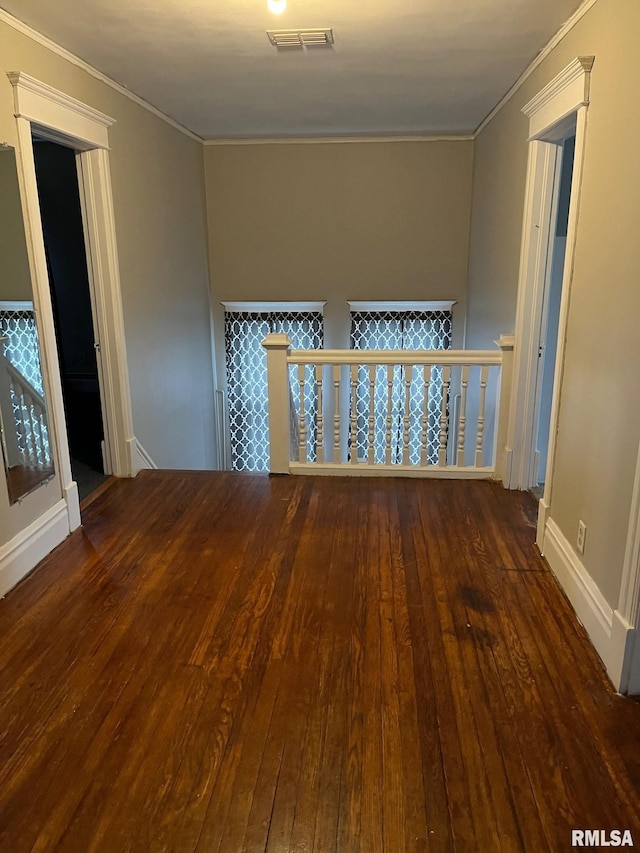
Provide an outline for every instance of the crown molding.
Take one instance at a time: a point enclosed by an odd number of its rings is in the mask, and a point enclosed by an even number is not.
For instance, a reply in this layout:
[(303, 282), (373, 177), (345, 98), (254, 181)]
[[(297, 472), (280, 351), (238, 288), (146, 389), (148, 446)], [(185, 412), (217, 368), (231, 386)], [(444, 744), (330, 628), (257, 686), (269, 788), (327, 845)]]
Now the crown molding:
[(92, 66), (74, 54), (59, 45), (4, 10), (0, 8), (0, 21), (82, 70), (157, 117), (167, 124), (195, 141), (202, 142), (202, 138), (185, 127), (143, 99)]
[(242, 137), (234, 138), (228, 137), (208, 138), (203, 141), (205, 146), (275, 145), (310, 144), (380, 143), (384, 142), (403, 143), (407, 142), (462, 141), (473, 141), (474, 137), (473, 133), (449, 134), (430, 134), (405, 135), (338, 136), (264, 137)]
[(568, 132), (572, 127), (575, 133), (576, 112), (589, 104), (590, 74), (595, 57), (591, 56), (582, 56), (575, 59), (524, 106), (521, 111), (529, 118), (529, 139), (545, 139), (549, 141), (562, 138), (562, 134)]
[(595, 60), (595, 56), (579, 56), (573, 61), (545, 87), (520, 109), (529, 118), (542, 109), (560, 93), (577, 81), (579, 90), (578, 100), (580, 104), (588, 104), (589, 98), (590, 73)]
[(585, 0), (550, 40), (502, 98), (483, 120), (473, 134), (475, 139), (518, 91), (536, 69), (575, 26), (590, 10), (599, 0)]
[(29, 93), (41, 97), (74, 113), (105, 128), (112, 127), (116, 120), (70, 96), (22, 72), (7, 72), (7, 77), (16, 91), (16, 118), (22, 117), (31, 118), (27, 107), (26, 113), (22, 93)]

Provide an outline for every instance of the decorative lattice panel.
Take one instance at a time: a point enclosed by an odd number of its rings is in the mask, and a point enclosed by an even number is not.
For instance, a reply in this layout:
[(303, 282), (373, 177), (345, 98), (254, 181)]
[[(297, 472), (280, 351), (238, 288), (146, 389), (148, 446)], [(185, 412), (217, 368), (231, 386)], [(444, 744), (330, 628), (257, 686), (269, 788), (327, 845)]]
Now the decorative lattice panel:
[(12, 311), (8, 310), (0, 310), (0, 335), (8, 339), (4, 343), (4, 355), (23, 375), (41, 396), (44, 396), (40, 364), (37, 332), (34, 312), (29, 310)]
[(18, 447), (22, 456), (23, 464), (33, 466), (49, 466), (52, 462), (49, 443), (48, 426), (43, 415), (33, 403), (23, 396), (18, 396), (12, 387), (11, 392), (11, 400), (15, 422)]
[[(445, 350), (451, 347), (452, 317), (449, 311), (427, 312), (352, 312), (351, 317), (351, 348), (365, 350)], [(374, 432), (374, 462), (381, 465), (386, 461), (386, 430), (388, 410), (388, 380), (387, 367), (381, 365), (376, 368), (375, 383), (373, 388)], [(433, 367), (427, 400), (428, 428), (427, 433), (427, 460), (430, 465), (438, 463), (438, 443), (443, 399), (442, 368)], [(420, 464), (422, 419), (424, 411), (425, 395), (422, 367), (414, 367), (410, 386), (410, 419), (409, 462), (414, 465)], [(403, 425), (405, 397), (405, 367), (397, 364), (393, 369), (391, 392), (392, 429), (391, 434), (391, 462), (398, 465), (402, 462)], [(366, 460), (368, 453), (368, 428), (370, 411), (371, 387), (368, 367), (360, 365), (357, 391), (358, 457)]]
[[(233, 470), (268, 471), (269, 465), (266, 352), (261, 344), (269, 333), (286, 333), (291, 340), (293, 349), (321, 349), (323, 345), (323, 318), (320, 312), (291, 313), (285, 312), (255, 313), (242, 312), (225, 312), (225, 343), (227, 374), (228, 405), (232, 466)], [(305, 389), (305, 409), (308, 420), (307, 452), (309, 461), (315, 460), (316, 440), (316, 394), (311, 364), (307, 369)], [(290, 384), (295, 415), (299, 412), (299, 388), (295, 365), (290, 370)]]
[[(3, 352), (8, 361), (16, 368), (39, 395), (44, 398), (42, 374), (40, 364), (37, 330), (34, 311), (27, 309), (19, 310), (3, 309), (0, 312), (0, 335), (6, 339), (3, 343)], [(38, 465), (51, 465), (51, 455), (47, 421), (41, 409), (25, 394), (18, 395), (12, 385), (11, 390), (11, 400), (18, 444), (25, 464)]]

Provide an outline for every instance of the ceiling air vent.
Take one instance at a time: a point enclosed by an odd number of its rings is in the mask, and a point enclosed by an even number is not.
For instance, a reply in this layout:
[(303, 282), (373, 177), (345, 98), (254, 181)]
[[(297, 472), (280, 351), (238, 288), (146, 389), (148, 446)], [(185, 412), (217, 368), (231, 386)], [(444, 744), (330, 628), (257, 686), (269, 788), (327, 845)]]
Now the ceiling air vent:
[(268, 37), (272, 45), (278, 48), (296, 48), (300, 49), (314, 47), (326, 47), (334, 44), (333, 32), (331, 28), (320, 28), (316, 29), (296, 30), (277, 30), (267, 31)]

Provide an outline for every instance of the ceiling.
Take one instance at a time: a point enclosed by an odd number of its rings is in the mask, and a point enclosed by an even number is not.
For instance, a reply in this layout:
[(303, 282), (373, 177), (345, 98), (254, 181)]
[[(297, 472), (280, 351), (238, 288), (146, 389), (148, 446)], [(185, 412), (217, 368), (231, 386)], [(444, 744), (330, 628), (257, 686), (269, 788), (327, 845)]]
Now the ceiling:
[[(288, 9), (279, 17), (270, 13), (264, 0), (0, 0), (0, 7), (115, 80), (199, 136), (207, 138), (471, 133), (580, 4), (580, 0), (359, 0), (288, 0)], [(267, 39), (267, 29), (333, 27), (335, 43), (332, 47), (276, 50)]]

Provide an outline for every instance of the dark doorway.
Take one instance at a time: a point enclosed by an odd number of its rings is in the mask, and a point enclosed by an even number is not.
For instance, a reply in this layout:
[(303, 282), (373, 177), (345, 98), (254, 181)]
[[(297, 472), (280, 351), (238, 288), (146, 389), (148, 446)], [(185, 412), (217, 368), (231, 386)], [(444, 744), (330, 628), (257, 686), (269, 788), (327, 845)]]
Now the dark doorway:
[(72, 470), (82, 500), (105, 479), (103, 448), (104, 433), (90, 287), (75, 152), (64, 146), (34, 138), (34, 156), (45, 247), (53, 308)]

